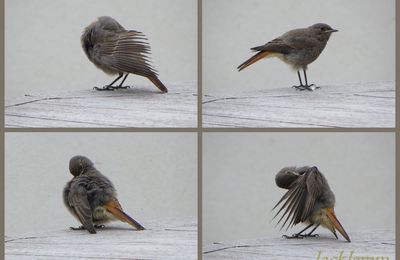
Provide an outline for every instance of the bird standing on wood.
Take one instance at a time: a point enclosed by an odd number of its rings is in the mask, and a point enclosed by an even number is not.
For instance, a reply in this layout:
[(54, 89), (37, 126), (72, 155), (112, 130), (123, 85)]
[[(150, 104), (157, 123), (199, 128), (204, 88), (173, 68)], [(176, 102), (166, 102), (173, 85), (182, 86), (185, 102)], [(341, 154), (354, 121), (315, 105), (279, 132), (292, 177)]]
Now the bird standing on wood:
[(63, 191), (63, 197), (64, 203), (67, 208), (83, 225), (78, 228), (70, 228), (74, 230), (86, 229), (90, 233), (96, 233), (95, 227), (102, 227), (101, 224), (112, 220), (118, 220), (128, 223), (138, 230), (144, 230), (145, 228), (125, 213), (116, 197), (116, 191), (110, 180), (98, 171), (87, 157), (78, 155), (71, 158), (69, 165), (70, 173), (74, 176), (72, 180), (67, 183)]
[[(307, 79), (306, 71), (307, 69), (307, 65), (311, 63), (317, 59), (325, 47), (332, 33), (338, 31), (323, 23), (318, 23), (306, 28), (296, 29), (289, 31), (281, 36), (263, 45), (252, 48), (250, 49), (257, 52), (257, 53), (240, 65), (238, 67), (239, 72), (240, 71), (261, 59), (269, 57), (277, 57), (292, 67), (297, 72), (300, 83), (300, 85), (293, 87), (299, 90), (308, 90), (312, 91), (314, 84), (309, 85)], [(304, 86), (300, 74), (300, 70), (303, 70), (304, 76), (305, 84)]]
[[(150, 64), (148, 55), (150, 52), (150, 47), (144, 35), (140, 32), (132, 30), (127, 30), (111, 17), (106, 16), (102, 16), (85, 28), (81, 38), (82, 47), (89, 60), (106, 73), (113, 75), (118, 74), (118, 77), (111, 83), (101, 88), (95, 87), (96, 90), (113, 90), (121, 88), (129, 88), (122, 85), (130, 73), (146, 77), (165, 94), (169, 91), (158, 78), (157, 72)], [(118, 87), (112, 85), (121, 78), (125, 73), (125, 75)]]
[[(278, 187), (283, 188), (288, 190), (274, 207), (274, 210), (279, 204), (284, 203), (274, 217), (275, 218), (284, 208), (285, 210), (277, 224), (287, 215), (286, 219), (282, 225), (281, 230), (287, 223), (287, 229), (301, 222), (309, 225), (306, 228), (292, 236), (284, 236), (287, 238), (299, 238), (317, 236), (312, 234), (320, 225), (330, 230), (337, 239), (336, 229), (348, 242), (352, 242), (337, 218), (334, 211), (335, 201), (335, 197), (329, 186), (327, 181), (317, 167), (310, 167), (306, 166), (301, 168), (291, 167), (286, 167), (277, 173), (275, 180)], [(314, 225), (315, 227), (307, 234), (301, 234)]]

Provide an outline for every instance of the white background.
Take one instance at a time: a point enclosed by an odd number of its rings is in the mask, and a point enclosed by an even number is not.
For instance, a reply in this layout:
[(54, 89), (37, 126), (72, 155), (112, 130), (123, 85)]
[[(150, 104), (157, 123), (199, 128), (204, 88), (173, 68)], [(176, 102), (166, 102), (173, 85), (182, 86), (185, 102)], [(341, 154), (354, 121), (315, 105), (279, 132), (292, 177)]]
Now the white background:
[[(389, 229), (394, 231), (395, 223), (395, 142), (394, 133), (295, 133), (205, 133), (204, 140), (203, 198), (203, 230), (204, 246), (213, 243), (273, 236), (280, 237), (284, 234), (290, 235), (303, 229), (304, 225), (300, 224), (287, 231), (279, 231), (280, 226), (275, 228), (277, 221), (272, 219), (276, 212), (271, 210), (287, 190), (276, 187), (275, 174), (285, 166), (317, 166), (324, 175), (336, 197), (336, 205), (335, 210), (337, 217), (351, 238), (352, 232), (370, 230)], [(315, 232), (323, 236), (334, 238), (330, 231), (321, 227)]]
[[(5, 0), (5, 93), (7, 98), (41, 92), (56, 92), (62, 90), (83, 90), (90, 89), (94, 86), (103, 86), (110, 83), (116, 77), (107, 75), (96, 67), (88, 60), (81, 47), (80, 38), (83, 29), (100, 16), (107, 15), (112, 17), (127, 29), (142, 31), (148, 38), (152, 51), (151, 55), (154, 67), (158, 70), (160, 78), (168, 88), (169, 83), (188, 81), (195, 81), (197, 77), (197, 0), (110, 0)], [(148, 79), (138, 76), (130, 75), (126, 81), (127, 85), (147, 85), (151, 88), (155, 88)]]
[(237, 71), (236, 67), (254, 54), (249, 48), (261, 45), (275, 38), (292, 29), (307, 27), (316, 23), (323, 22), (340, 31), (333, 33), (324, 50), (318, 59), (308, 67), (308, 74), (309, 83), (315, 83), (320, 86), (358, 82), (393, 81), (395, 73), (395, 0), (332, 0), (328, 1), (312, 0), (304, 0), (300, 1), (286, 0), (203, 0), (203, 90), (205, 94), (224, 94), (241, 91), (259, 90), (290, 87), (298, 83), (297, 73), (279, 59), (273, 58), (261, 60), (240, 72)]
[[(112, 181), (117, 191), (119, 201), (126, 213), (145, 226), (148, 221), (159, 220), (197, 218), (197, 135), (193, 133), (7, 133), (5, 149), (5, 234), (9, 236), (49, 230), (64, 230), (80, 224), (69, 212), (64, 206), (62, 199), (62, 192), (66, 183), (73, 177), (68, 170), (70, 158), (75, 155), (85, 155), (94, 162), (96, 168)], [(117, 222), (105, 225), (128, 225), (125, 223)]]

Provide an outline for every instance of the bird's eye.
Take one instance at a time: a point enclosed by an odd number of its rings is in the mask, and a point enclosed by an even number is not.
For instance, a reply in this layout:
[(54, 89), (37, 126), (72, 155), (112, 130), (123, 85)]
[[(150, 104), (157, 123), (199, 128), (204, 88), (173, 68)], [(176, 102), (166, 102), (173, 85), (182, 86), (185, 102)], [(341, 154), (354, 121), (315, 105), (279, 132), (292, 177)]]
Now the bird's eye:
[(323, 27), (321, 27), (320, 30), (323, 31), (326, 29)]

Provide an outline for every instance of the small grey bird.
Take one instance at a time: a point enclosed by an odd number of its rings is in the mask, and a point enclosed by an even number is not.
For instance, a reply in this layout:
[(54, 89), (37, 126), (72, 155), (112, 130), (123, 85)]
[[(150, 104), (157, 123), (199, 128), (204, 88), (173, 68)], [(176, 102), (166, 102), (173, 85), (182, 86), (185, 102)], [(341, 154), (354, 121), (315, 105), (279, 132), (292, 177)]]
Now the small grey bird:
[[(320, 225), (330, 230), (337, 239), (336, 229), (348, 242), (352, 242), (337, 218), (334, 211), (335, 201), (335, 196), (330, 188), (326, 179), (316, 166), (312, 167), (305, 166), (300, 168), (292, 167), (286, 167), (278, 172), (275, 179), (277, 186), (288, 190), (274, 207), (274, 210), (279, 204), (284, 203), (274, 217), (275, 218), (284, 208), (285, 210), (278, 222), (278, 225), (287, 214), (286, 219), (282, 225), (281, 230), (287, 223), (287, 229), (299, 223), (305, 223), (309, 225), (298, 233), (291, 236), (284, 236), (287, 238), (299, 238), (317, 236), (312, 234)], [(315, 226), (310, 233), (303, 235), (302, 233), (314, 225)]]
[(74, 176), (72, 180), (67, 183), (63, 191), (63, 200), (66, 207), (83, 225), (78, 228), (70, 228), (74, 230), (85, 229), (91, 233), (96, 233), (95, 227), (101, 227), (101, 224), (113, 220), (118, 220), (128, 223), (138, 230), (146, 229), (124, 212), (116, 196), (116, 191), (110, 180), (99, 172), (88, 158), (84, 156), (77, 155), (71, 158), (69, 165), (70, 173)]
[[(122, 88), (129, 88), (122, 85), (130, 73), (146, 77), (165, 94), (168, 91), (164, 84), (158, 79), (157, 71), (150, 65), (148, 54), (150, 53), (150, 47), (144, 35), (140, 32), (132, 30), (127, 30), (111, 17), (106, 16), (102, 16), (85, 28), (81, 38), (82, 47), (89, 60), (106, 73), (112, 75), (119, 75), (112, 83), (101, 88), (95, 87), (96, 90), (112, 90)], [(118, 87), (112, 85), (121, 78), (125, 73), (125, 75)]]
[[(250, 49), (257, 52), (257, 53), (240, 65), (238, 67), (239, 72), (240, 71), (261, 59), (269, 57), (277, 57), (292, 67), (297, 72), (300, 83), (300, 85), (293, 87), (299, 90), (308, 90), (312, 91), (314, 89), (310, 88), (315, 84), (308, 85), (306, 71), (308, 65), (317, 59), (325, 47), (332, 33), (338, 31), (323, 23), (317, 23), (307, 28), (295, 29), (287, 32), (281, 36), (263, 45), (252, 48)], [(300, 74), (299, 70), (303, 70), (305, 82), (304, 86)]]

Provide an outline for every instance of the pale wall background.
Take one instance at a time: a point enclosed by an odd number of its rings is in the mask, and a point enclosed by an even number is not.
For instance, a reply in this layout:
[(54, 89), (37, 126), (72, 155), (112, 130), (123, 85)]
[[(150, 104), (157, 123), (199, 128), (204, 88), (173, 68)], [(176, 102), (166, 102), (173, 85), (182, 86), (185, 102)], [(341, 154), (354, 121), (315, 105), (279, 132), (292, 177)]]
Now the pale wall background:
[[(64, 230), (81, 224), (65, 209), (62, 199), (62, 193), (64, 186), (72, 177), (68, 169), (69, 161), (72, 156), (79, 154), (87, 156), (95, 163), (96, 168), (111, 180), (117, 190), (119, 200), (125, 211), (136, 220), (146, 226), (146, 222), (161, 220), (197, 218), (197, 135), (192, 133), (7, 133), (5, 140), (5, 235), (21, 235), (44, 230)], [(129, 226), (121, 222), (113, 222), (107, 225), (116, 226)]]
[[(151, 56), (154, 66), (158, 71), (161, 79), (165, 84), (186, 81), (195, 81), (197, 77), (197, 0), (191, 0), (81, 0), (5, 0), (5, 93), (7, 98), (33, 93), (66, 90), (81, 90), (90, 89), (94, 86), (102, 86), (110, 83), (115, 77), (107, 75), (97, 68), (88, 60), (81, 47), (80, 38), (83, 29), (98, 17), (105, 15), (111, 16), (127, 29), (142, 31), (148, 38), (152, 52)], [(132, 85), (147, 85), (151, 88), (156, 88), (147, 79), (139, 76), (130, 75), (125, 83)]]
[[(204, 138), (203, 207), (203, 227), (204, 246), (216, 242), (222, 242), (263, 237), (280, 237), (284, 234), (290, 235), (303, 229), (304, 225), (300, 224), (285, 232), (275, 228), (277, 220), (271, 221), (277, 211), (270, 211), (287, 190), (278, 188), (275, 183), (275, 174), (284, 166), (317, 166), (327, 179), (332, 190), (336, 196), (336, 204), (335, 211), (339, 220), (351, 238), (352, 232), (365, 230), (388, 229), (395, 230), (395, 137), (393, 133), (206, 133)], [(320, 227), (316, 232), (323, 236), (334, 238), (330, 231)]]
[(294, 0), (203, 0), (203, 89), (205, 94), (228, 94), (233, 92), (279, 88), (287, 88), (298, 83), (297, 74), (284, 63), (276, 58), (261, 60), (240, 72), (236, 71), (237, 66), (250, 57), (254, 53), (249, 48), (261, 45), (275, 38), (292, 29), (306, 27), (319, 22), (324, 22), (339, 30), (331, 36), (324, 51), (316, 61), (309, 66), (308, 75), (309, 82), (314, 83), (320, 86), (353, 82), (369, 82), (394, 80), (395, 70), (395, 0), (332, 0), (328, 1), (312, 0), (292, 1)]

